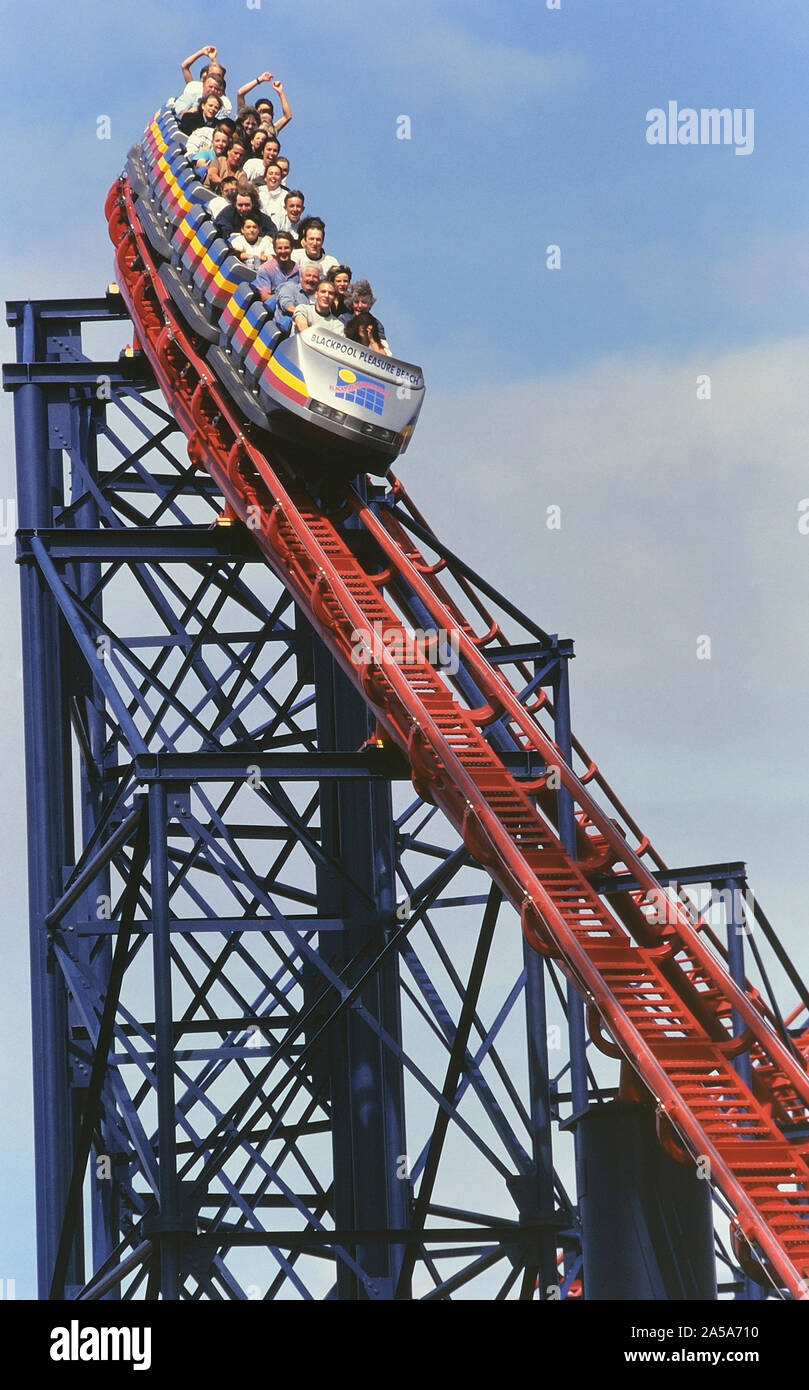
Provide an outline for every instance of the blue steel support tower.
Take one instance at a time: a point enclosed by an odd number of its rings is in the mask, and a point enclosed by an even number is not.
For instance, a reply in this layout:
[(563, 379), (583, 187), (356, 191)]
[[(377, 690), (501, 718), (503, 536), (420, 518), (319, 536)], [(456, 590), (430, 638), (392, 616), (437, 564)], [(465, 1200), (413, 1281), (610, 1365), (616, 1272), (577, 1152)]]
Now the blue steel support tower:
[[(15, 398), (23, 623), (40, 1296), (79, 1298), (567, 1298), (581, 1294), (583, 1218), (571, 1189), (594, 1144), (577, 1136), (582, 1119), (616, 1099), (616, 1081), (587, 1039), (581, 1004), (554, 965), (524, 946), (515, 915), (434, 807), (414, 796), (405, 759), (376, 743), (368, 710), (241, 528), (229, 524), (210, 478), (195, 469), (141, 355), (92, 362), (84, 353), (81, 327), (125, 319), (117, 294), (102, 299), (10, 304), (18, 357), (4, 377)], [(534, 649), (527, 632), (524, 657), (534, 665), (533, 689), (553, 689), (558, 747), (569, 743), (568, 642)], [(628, 1253), (634, 1289), (638, 1264), (653, 1268), (656, 1252)], [(690, 1296), (711, 1296), (710, 1258)], [(743, 1293), (741, 1272), (722, 1246), (733, 1292)], [(583, 1244), (599, 1258), (597, 1214)], [(527, 755), (503, 751), (521, 769)]]

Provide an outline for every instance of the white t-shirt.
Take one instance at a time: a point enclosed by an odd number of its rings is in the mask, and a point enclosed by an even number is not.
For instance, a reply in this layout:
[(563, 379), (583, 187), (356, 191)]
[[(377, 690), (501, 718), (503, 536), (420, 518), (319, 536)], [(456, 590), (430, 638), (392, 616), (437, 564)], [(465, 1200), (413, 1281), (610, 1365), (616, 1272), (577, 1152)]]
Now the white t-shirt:
[(255, 243), (249, 244), (242, 233), (236, 233), (230, 239), (230, 245), (237, 255), (246, 250), (253, 260), (257, 260), (257, 267), (265, 261), (273, 257), (274, 253), (272, 238), (268, 235), (260, 236)]
[(261, 184), (264, 178), (265, 168), (262, 157), (251, 157), (245, 161), (241, 171), (250, 181), (257, 184)]
[[(321, 277), (325, 277), (328, 271), (339, 263), (335, 257), (323, 253), (320, 258), (316, 260), (308, 256), (306, 252), (303, 248), (298, 248), (292, 251), (292, 260), (300, 266), (305, 264), (314, 265), (318, 267)], [(283, 230), (289, 230), (288, 227)]]
[(293, 323), (296, 316), (305, 315), (309, 326), (320, 327), (339, 336), (344, 336), (344, 324), (337, 316), (324, 316), (319, 313), (314, 304), (296, 305), (292, 311)]
[[(285, 207), (283, 210), (279, 211), (278, 216), (273, 218), (279, 231), (280, 230), (292, 232), (296, 243), (299, 238), (298, 228), (302, 219), (299, 219), (297, 223), (293, 225), (286, 212)], [(285, 189), (285, 196), (287, 191)]]
[[(175, 113), (181, 114), (197, 106), (202, 96), (203, 84), (201, 80), (194, 80), (187, 84), (180, 96), (172, 99)], [(227, 96), (223, 96), (217, 119), (221, 119), (232, 114), (232, 104)]]
[(212, 149), (212, 139), (215, 132), (215, 127), (201, 127), (193, 131), (188, 138), (186, 145), (186, 154), (190, 157), (192, 157), (202, 150)]
[(271, 191), (265, 185), (258, 187), (258, 193), (261, 210), (271, 218), (281, 231), (280, 220), (285, 217), (284, 202), (287, 195), (287, 190), (281, 187)]

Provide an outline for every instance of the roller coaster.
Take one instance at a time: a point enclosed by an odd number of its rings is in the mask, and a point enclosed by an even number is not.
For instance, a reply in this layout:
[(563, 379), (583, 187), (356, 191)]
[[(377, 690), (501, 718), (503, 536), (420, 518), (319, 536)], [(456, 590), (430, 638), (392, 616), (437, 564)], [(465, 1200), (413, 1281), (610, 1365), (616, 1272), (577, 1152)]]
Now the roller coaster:
[[(246, 533), (367, 710), (374, 726), (364, 757), (400, 761), (425, 807), (439, 809), (460, 837), (462, 851), (516, 910), (529, 951), (582, 999), (590, 1047), (621, 1064), (620, 1100), (652, 1106), (660, 1150), (686, 1171), (706, 1172), (729, 1221), (735, 1259), (744, 1273), (777, 1296), (802, 1297), (809, 1277), (809, 1080), (800, 1007), (786, 1025), (773, 999), (764, 999), (684, 892), (670, 887), (666, 863), (612, 790), (593, 758), (572, 734), (565, 738), (559, 687), (551, 700), (540, 657), (554, 652), (553, 638), (533, 623), (531, 646), (510, 640), (466, 566), (440, 543), (392, 467), (415, 428), (424, 390), (420, 368), (365, 352), (315, 329), (284, 339), (215, 229), (169, 110), (159, 111), (109, 193), (106, 210), (121, 295), (134, 327), (135, 364), (147, 361), (197, 472), (224, 501), (219, 530)], [(441, 662), (412, 647), (412, 625), (449, 636), (457, 661)], [(401, 1297), (416, 1255), (409, 1245), (393, 1294)], [(336, 389), (361, 379), (369, 394)], [(365, 473), (385, 479), (385, 488), (371, 487)], [(422, 1208), (429, 1200), (429, 1176), (423, 1176)]]
[[(304, 473), (325, 450), (330, 480), (363, 470), (384, 476), (390, 463), (407, 448), (421, 408), (425, 388), (421, 370), (314, 326), (289, 338), (265, 308), (253, 285), (255, 277), (231, 252), (205, 209), (213, 195), (195, 176), (184, 153), (184, 139), (170, 111), (158, 113), (142, 145), (130, 151), (127, 164), (128, 195), (147, 241), (155, 288), (163, 310), (171, 298), (209, 366), (243, 418), (270, 438), (276, 450), (284, 447)], [(119, 245), (126, 228), (126, 201), (120, 206), (115, 190), (108, 210), (111, 236)], [(168, 343), (163, 341), (164, 366), (170, 370)], [(136, 287), (124, 277), (126, 300)]]

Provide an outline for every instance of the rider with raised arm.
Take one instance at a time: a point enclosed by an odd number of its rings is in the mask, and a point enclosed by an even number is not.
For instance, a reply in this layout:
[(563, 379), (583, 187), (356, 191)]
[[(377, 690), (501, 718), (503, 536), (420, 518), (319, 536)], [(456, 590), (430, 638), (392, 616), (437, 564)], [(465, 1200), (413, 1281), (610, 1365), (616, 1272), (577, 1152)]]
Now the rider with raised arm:
[(191, 69), (194, 62), (203, 57), (208, 58), (208, 64), (201, 71), (201, 78), (205, 76), (210, 66), (222, 68), (218, 61), (218, 51), (216, 46), (206, 44), (181, 63), (181, 71), (186, 84), (194, 80)]
[(282, 116), (275, 122), (272, 104), (268, 98), (263, 98), (261, 104), (265, 109), (269, 104), (270, 114), (273, 119), (275, 132), (280, 131), (293, 118), (282, 81), (274, 79), (272, 72), (264, 72), (239, 88), (237, 95), (237, 111), (241, 111), (246, 104), (246, 95), (260, 85), (269, 81), (277, 94), (281, 103)]
[[(224, 95), (226, 69), (217, 61), (217, 48), (209, 45), (199, 50), (183, 62), (181, 69), (186, 85), (180, 96), (174, 99), (174, 110), (179, 113), (188, 110), (197, 105), (203, 96), (214, 90), (220, 90), (222, 114), (229, 115), (232, 111), (232, 102)], [(204, 55), (210, 61), (201, 69), (200, 80), (195, 80), (191, 71), (191, 64)]]

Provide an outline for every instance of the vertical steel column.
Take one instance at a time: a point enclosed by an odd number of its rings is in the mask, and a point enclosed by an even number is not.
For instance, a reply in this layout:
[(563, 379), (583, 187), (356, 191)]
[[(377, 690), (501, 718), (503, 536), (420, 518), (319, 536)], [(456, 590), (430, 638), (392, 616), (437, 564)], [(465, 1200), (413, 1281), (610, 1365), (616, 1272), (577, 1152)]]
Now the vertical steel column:
[[(103, 714), (104, 698), (86, 663), (76, 662), (73, 682), (76, 701), (76, 719), (80, 723), (85, 756), (79, 757), (79, 767), (82, 837), (84, 845), (91, 841), (103, 809), (105, 726)], [(99, 505), (75, 465), (79, 462), (93, 482), (98, 480), (97, 416), (104, 408), (97, 400), (76, 401), (71, 408), (71, 443), (73, 452), (72, 489), (72, 524), (75, 529), (98, 530), (100, 524)], [(118, 1239), (119, 1225), (119, 1189), (115, 1153), (109, 1153), (111, 1176), (98, 1181), (90, 1165), (93, 1267), (100, 1268), (110, 1255)], [(100, 617), (103, 607), (99, 589), (102, 565), (89, 558), (71, 567), (75, 572), (74, 590), (85, 600), (93, 593), (98, 594), (91, 606)], [(110, 873), (105, 868), (82, 895), (82, 915), (87, 921), (98, 915), (100, 898), (110, 897)], [(108, 940), (95, 948), (93, 968), (107, 979), (112, 961), (112, 941)], [(84, 965), (89, 968), (92, 945), (88, 940), (80, 943)], [(110, 1301), (119, 1296), (113, 1287), (105, 1296)], [(103, 1135), (103, 1142), (109, 1143), (112, 1135)]]
[(153, 969), (155, 1013), (155, 1059), (158, 1126), (159, 1192), (159, 1219), (155, 1226), (159, 1237), (161, 1297), (165, 1300), (179, 1299), (180, 1218), (177, 1169), (173, 1017), (172, 1008), (170, 914), (168, 890), (169, 872), (167, 849), (168, 808), (166, 784), (159, 779), (151, 784), (149, 791), (149, 832), (150, 838)]
[[(74, 1139), (68, 1035), (68, 1004), (64, 982), (49, 947), (44, 919), (62, 889), (64, 866), (72, 860), (72, 819), (64, 799), (70, 788), (70, 755), (63, 700), (64, 657), (63, 636), (57, 605), (33, 564), (29, 563), (22, 569), (22, 646), (29, 866), (28, 870), (33, 1039), (35, 1165), (39, 1297), (48, 1297), (72, 1166)], [(14, 400), (19, 524), (22, 529), (49, 528), (53, 523), (54, 508), (61, 503), (61, 454), (49, 450), (47, 397), (44, 388), (30, 383), (17, 389)], [(42, 348), (33, 304), (25, 309), (21, 356), (24, 362), (34, 362)], [(81, 1281), (83, 1262), (78, 1238), (67, 1271), (68, 1284)]]
[[(729, 973), (737, 985), (744, 989), (745, 975), (744, 944), (745, 923), (738, 901), (741, 891), (738, 879), (726, 879), (711, 883), (712, 890), (718, 890), (724, 894)], [(749, 1053), (744, 1053), (733, 1062), (735, 1069), (741, 1078), (749, 1087), (752, 1083), (752, 1067)], [(746, 1025), (735, 1009), (732, 1016), (734, 1036), (740, 1036), (745, 1030)], [(728, 908), (727, 893), (730, 893), (730, 904)]]
[[(567, 1002), (570, 1055), (572, 1105), (574, 1117), (583, 1114), (588, 1103), (588, 1088), (586, 1064), (586, 1034), (583, 1002), (572, 985), (567, 986)], [(572, 766), (572, 743), (568, 662), (572, 654), (560, 651), (557, 660), (557, 671), (554, 683), (554, 738), (566, 762)], [(562, 844), (573, 859), (577, 858), (575, 810), (572, 796), (563, 784), (557, 790), (559, 833)]]
[[(405, 1172), (406, 1150), (402, 1067), (355, 1010), (349, 1010), (333, 1031), (329, 1045), (334, 1181), (334, 1219), (338, 1228), (386, 1230), (407, 1228), (409, 1221), (409, 1185)], [(338, 859), (355, 886), (320, 871), (318, 875), (319, 910), (325, 915), (343, 917), (344, 926), (339, 943), (332, 932), (321, 938), (320, 948), (332, 967), (344, 972), (347, 962), (363, 949), (365, 968), (386, 943), (390, 929), (378, 919), (395, 920), (395, 864), (390, 786), (386, 782), (321, 783), (321, 826), (324, 848)], [(314, 642), (318, 741), (320, 749), (354, 751), (372, 734), (369, 711), (319, 641)], [(361, 1235), (353, 1254), (368, 1276), (364, 1282), (338, 1262), (336, 1295), (339, 1300), (392, 1300), (402, 1262), (402, 1249), (384, 1241), (362, 1242)], [(389, 959), (359, 997), (363, 1004), (397, 1042), (401, 1041), (398, 960)]]
[[(710, 888), (725, 893), (724, 899), (729, 972), (736, 983), (744, 988), (745, 974), (744, 941), (745, 923), (738, 899), (741, 892), (740, 881), (736, 879), (714, 880)], [(737, 1297), (747, 1301), (765, 1301), (767, 1296), (767, 1289), (746, 1275)], [(752, 1067), (749, 1053), (744, 1053), (732, 1061), (732, 1065), (746, 1085), (752, 1086)], [(734, 1036), (740, 1036), (745, 1030), (745, 1023), (734, 1009), (732, 1017)], [(727, 897), (730, 892), (730, 905)]]
[[(570, 1067), (571, 1104), (577, 1193), (579, 1197), (579, 1216), (584, 1247), (586, 1210), (580, 1196), (585, 1190), (585, 1171), (580, 1122), (586, 1116), (588, 1105), (588, 1087), (584, 1004), (572, 984), (568, 983), (566, 990), (566, 1002)], [(571, 649), (565, 652), (557, 649), (557, 660), (553, 685), (554, 713), (554, 738), (567, 764), (572, 767), (573, 757), (569, 678), (569, 661), (573, 654)], [(561, 842), (574, 861), (578, 856), (574, 802), (571, 793), (561, 783), (557, 791), (558, 826)], [(570, 1262), (566, 1259), (566, 1274)]]
[(584, 1181), (580, 1189), (584, 1266), (585, 1297), (599, 1301), (632, 1301), (713, 1300), (716, 1296), (710, 1185), (699, 1179), (695, 1165), (678, 1163), (664, 1151), (656, 1136), (654, 1103), (617, 1101), (592, 1107), (578, 1124)]
[(547, 1290), (558, 1283), (555, 1235), (552, 1228), (555, 1204), (552, 1127), (545, 988), (545, 966), (542, 957), (524, 942), (523, 957), (526, 975), (525, 996), (531, 1141), (534, 1170), (532, 1181), (535, 1197), (535, 1214), (543, 1225), (547, 1223), (539, 1239), (537, 1252), (540, 1299), (547, 1297)]

